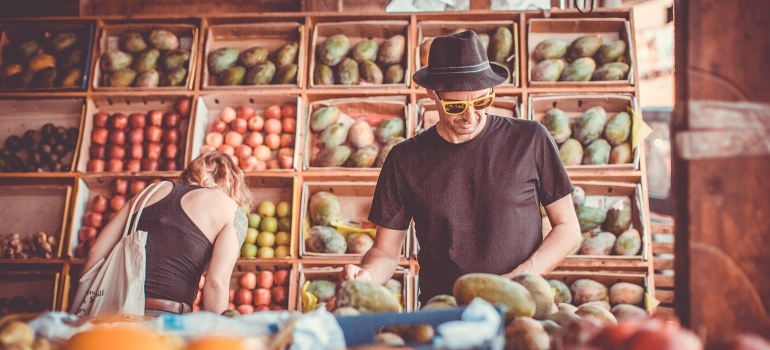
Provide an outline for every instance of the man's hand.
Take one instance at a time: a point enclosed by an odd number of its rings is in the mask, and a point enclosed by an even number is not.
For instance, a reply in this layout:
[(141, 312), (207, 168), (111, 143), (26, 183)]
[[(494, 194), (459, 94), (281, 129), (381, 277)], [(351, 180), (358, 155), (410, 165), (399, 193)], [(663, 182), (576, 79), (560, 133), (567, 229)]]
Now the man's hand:
[(371, 281), (371, 275), (369, 271), (360, 267), (356, 265), (350, 264), (346, 264), (341, 273), (340, 278), (342, 282), (350, 280), (358, 280)]

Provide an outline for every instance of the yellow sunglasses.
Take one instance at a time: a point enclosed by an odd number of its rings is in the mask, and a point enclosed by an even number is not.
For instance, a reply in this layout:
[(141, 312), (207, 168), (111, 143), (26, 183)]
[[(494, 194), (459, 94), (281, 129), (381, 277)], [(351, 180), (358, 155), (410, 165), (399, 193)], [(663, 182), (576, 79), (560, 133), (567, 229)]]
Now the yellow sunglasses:
[(465, 112), (469, 105), (475, 110), (477, 111), (485, 109), (491, 106), (495, 96), (495, 92), (493, 91), (488, 95), (484, 96), (471, 100), (467, 101), (447, 101), (439, 100), (440, 103), (445, 113), (449, 115), (457, 115), (461, 114)]

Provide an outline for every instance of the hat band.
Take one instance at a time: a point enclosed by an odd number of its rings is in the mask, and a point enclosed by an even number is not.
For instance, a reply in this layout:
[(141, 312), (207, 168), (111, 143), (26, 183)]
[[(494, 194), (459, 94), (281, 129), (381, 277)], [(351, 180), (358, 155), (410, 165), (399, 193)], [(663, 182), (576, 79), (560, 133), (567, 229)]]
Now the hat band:
[(487, 61), (474, 65), (465, 66), (445, 67), (439, 67), (433, 68), (429, 66), (427, 68), (429, 74), (446, 74), (469, 73), (475, 73), (491, 69), (488, 61)]

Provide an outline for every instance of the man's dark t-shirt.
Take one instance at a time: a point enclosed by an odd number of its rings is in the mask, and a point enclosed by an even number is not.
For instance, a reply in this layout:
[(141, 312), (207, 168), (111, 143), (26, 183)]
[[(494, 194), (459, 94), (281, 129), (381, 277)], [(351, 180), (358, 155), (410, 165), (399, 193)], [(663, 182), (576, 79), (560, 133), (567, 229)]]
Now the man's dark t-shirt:
[(539, 204), (548, 205), (573, 192), (573, 187), (559, 158), (559, 152), (546, 129), (539, 122), (488, 115), (486, 124), (479, 135), (464, 143), (452, 144), (441, 137), (434, 126), (422, 133), (395, 146), (389, 154), (381, 170), (368, 219), (379, 226), (397, 230), (406, 230), (413, 218), (420, 247), (418, 258), (420, 266), (420, 301), (424, 303), (437, 294), (452, 294), (452, 287), (457, 278), (468, 273), (482, 272), (501, 275), (510, 272), (527, 259), (542, 244), (542, 225)]

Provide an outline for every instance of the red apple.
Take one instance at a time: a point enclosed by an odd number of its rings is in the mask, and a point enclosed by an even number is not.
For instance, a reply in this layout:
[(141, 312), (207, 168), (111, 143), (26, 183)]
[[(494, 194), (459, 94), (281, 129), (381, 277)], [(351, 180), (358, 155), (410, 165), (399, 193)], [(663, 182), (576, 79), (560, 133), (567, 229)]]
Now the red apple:
[(81, 241), (81, 243), (77, 245), (74, 251), (74, 256), (77, 257), (82, 258), (86, 256), (86, 254), (84, 250), (84, 245)]
[(153, 143), (148, 143), (146, 146), (145, 153), (145, 157), (149, 159), (155, 160), (159, 160), (162, 150), (162, 146), (161, 144), (156, 142), (151, 142)]
[(263, 130), (268, 134), (280, 134), (282, 130), (282, 124), (280, 120), (278, 119), (267, 119), (265, 122), (264, 128)]
[(295, 133), (296, 131), (296, 119), (292, 118), (286, 118), (282, 120), (282, 128), (283, 132), (290, 133)]
[(230, 156), (232, 161), (235, 166), (239, 166), (239, 159), (233, 155)]
[(234, 151), (234, 155), (240, 159), (241, 159), (247, 156), (251, 156), (252, 150), (252, 148), (247, 145), (241, 145), (237, 146)]
[(264, 271), (259, 271), (256, 276), (257, 278), (257, 286), (268, 289), (272, 287), (273, 286), (274, 278), (273, 273), (272, 271), (262, 270)]
[(163, 126), (166, 128), (176, 128), (179, 126), (180, 122), (180, 115), (177, 113), (173, 112), (169, 112), (165, 114), (164, 113), (163, 122)]
[(134, 113), (129, 116), (129, 124), (132, 128), (137, 129), (141, 129), (145, 127), (146, 125), (146, 115), (145, 115), (141, 113)]
[(132, 159), (140, 159), (142, 158), (144, 153), (143, 149), (143, 145), (140, 143), (134, 143), (129, 145), (129, 157)]
[(289, 284), (289, 270), (278, 270), (276, 271), (275, 271), (273, 280), (275, 285), (286, 286)]
[(284, 311), (285, 309), (286, 308), (280, 305), (271, 305), (270, 308), (271, 311)]
[(247, 120), (255, 116), (256, 112), (255, 108), (251, 106), (246, 105), (242, 105), (236, 110), (236, 114), (237, 118)]
[(162, 112), (158, 110), (153, 110), (149, 112), (148, 111), (147, 118), (148, 120), (150, 125), (160, 127), (162, 124), (163, 116), (163, 112)]
[(179, 141), (180, 133), (178, 129), (167, 129), (163, 131), (162, 140), (164, 143), (168, 144), (172, 144), (176, 145)]
[(282, 156), (294, 157), (294, 149), (285, 147), (286, 148), (283, 148), (279, 149), (277, 154), (279, 158)]
[(236, 311), (237, 311), (242, 315), (244, 315), (254, 313), (254, 307), (250, 304), (243, 304), (238, 306), (237, 305)]
[(129, 159), (126, 164), (126, 170), (133, 172), (137, 172), (141, 171), (141, 159)]
[(266, 108), (264, 113), (266, 118), (269, 119), (280, 119), (281, 117), (281, 107), (277, 105), (273, 105)]
[(285, 133), (280, 135), (280, 146), (283, 147), (294, 147), (295, 136), (296, 135), (292, 134)]
[(125, 129), (128, 124), (128, 117), (124, 114), (120, 113), (116, 113), (112, 116), (112, 120), (111, 125), (113, 129), (120, 130)]
[(147, 184), (145, 181), (139, 180), (133, 180), (130, 185), (130, 196), (134, 196), (138, 195), (141, 191), (145, 189)]
[(83, 220), (83, 225), (98, 228), (102, 227), (103, 219), (103, 215), (100, 213), (89, 211), (84, 215)]
[(253, 132), (247, 134), (244, 140), (244, 143), (250, 147), (253, 148), (257, 146), (262, 144), (264, 142), (264, 138), (262, 134), (261, 133), (257, 131), (253, 131)]
[(135, 128), (130, 131), (128, 137), (128, 142), (131, 144), (140, 144), (144, 142), (144, 133), (145, 133), (144, 129), (140, 128)]
[(154, 159), (144, 158), (146, 159), (142, 159), (142, 171), (158, 171), (159, 169), (159, 164), (158, 160)]
[(278, 169), (280, 169), (280, 167), (279, 163), (277, 159), (272, 159), (267, 162), (267, 169), (273, 170)]
[(125, 145), (126, 139), (126, 133), (122, 130), (116, 130), (118, 129), (111, 131), (109, 138), (111, 143), (115, 145), (119, 145), (121, 146)]
[(231, 301), (228, 303), (227, 310), (236, 310), (236, 308), (235, 304)]
[(255, 308), (255, 312), (257, 312), (270, 311), (271, 309), (269, 305), (260, 305), (256, 307)]
[(293, 157), (291, 156), (280, 156), (278, 160), (279, 166), (282, 169), (291, 169), (293, 166)]
[(272, 288), (271, 292), (272, 296), (272, 299), (274, 303), (282, 305), (286, 302), (288, 298), (287, 291), (285, 286), (280, 285)]
[(84, 226), (79, 230), (78, 235), (78, 240), (82, 242), (88, 239), (95, 239), (97, 235), (98, 232), (97, 232), (96, 228), (89, 226)]
[(234, 302), (235, 294), (235, 289), (231, 289), (233, 288), (229, 289), (229, 293), (228, 300), (229, 303), (233, 303)]
[(101, 195), (97, 195), (91, 199), (91, 209), (89, 210), (100, 213), (104, 213), (107, 209), (108, 203), (108, 201), (106, 197)]
[(221, 146), (216, 149), (220, 152), (234, 157), (234, 148), (231, 146), (227, 144), (222, 144)]
[(261, 171), (266, 169), (267, 167), (267, 163), (264, 161), (258, 160), (253, 170), (257, 171)]
[(146, 128), (145, 135), (145, 137), (148, 142), (160, 142), (162, 136), (163, 130), (158, 126), (153, 125)]
[(109, 147), (109, 157), (112, 161), (112, 159), (122, 160), (125, 156), (126, 152), (124, 148), (122, 146), (116, 145), (112, 145), (110, 146)]
[(252, 171), (256, 169), (257, 164), (259, 161), (254, 156), (248, 155), (248, 156), (241, 158), (239, 158), (239, 165), (243, 171)]
[(235, 297), (235, 302), (240, 305), (245, 305), (243, 304), (249, 305), (252, 303), (253, 299), (252, 291), (249, 289), (243, 288), (241, 288), (237, 290)]
[(283, 118), (296, 118), (296, 106), (288, 104), (285, 104), (281, 109), (281, 114)]
[(230, 124), (231, 131), (233, 131), (237, 133), (242, 134), (246, 133), (248, 129), (248, 124), (247, 120), (238, 118), (234, 120), (230, 123)]
[(251, 290), (255, 288), (256, 288), (257, 282), (257, 277), (255, 273), (248, 271), (239, 277), (238, 283), (241, 288), (243, 288)]
[(113, 192), (113, 194), (121, 195), (125, 195), (127, 193), (128, 185), (128, 179), (118, 178), (114, 180), (112, 188)]
[(99, 112), (93, 115), (93, 124), (94, 128), (106, 128), (109, 122), (110, 115), (104, 112)]
[[(240, 146), (243, 142), (243, 136), (242, 134), (235, 131), (229, 131), (225, 136), (224, 140), (225, 144), (232, 146), (234, 148)], [(238, 120), (243, 120), (241, 119), (235, 119)]]
[(210, 146), (214, 148), (217, 148), (221, 146), (224, 140), (224, 138), (223, 134), (216, 132), (211, 132), (206, 135), (205, 140), (205, 144)]
[(208, 130), (209, 132), (213, 132), (224, 133), (227, 127), (227, 123), (226, 123), (220, 119), (213, 119), (209, 124)]
[(178, 151), (178, 146), (175, 144), (167, 144), (164, 149), (163, 156), (163, 158), (168, 159), (175, 159), (177, 155)]
[(92, 144), (102, 145), (106, 145), (109, 135), (109, 131), (105, 128), (100, 128), (94, 128), (92, 131), (91, 136), (91, 140)]
[(176, 160), (174, 159), (166, 159), (164, 164), (163, 169), (166, 170), (173, 171), (178, 169), (178, 164)]
[(105, 159), (106, 151), (106, 150), (105, 146), (96, 144), (91, 144), (89, 147), (89, 154), (91, 159)]
[(190, 99), (186, 98), (183, 98), (176, 101), (175, 104), (174, 108), (177, 113), (183, 117), (187, 117), (190, 115), (191, 109), (191, 103)]
[(237, 118), (237, 114), (235, 110), (233, 108), (229, 107), (224, 107), (221, 111), (219, 117), (220, 119), (226, 123), (230, 123), (231, 122), (235, 119)]
[(125, 205), (126, 201), (126, 197), (122, 195), (116, 195), (111, 198), (110, 203), (110, 207), (113, 211), (117, 212), (118, 211)]
[(264, 119), (260, 116), (255, 116), (248, 119), (247, 124), (248, 129), (254, 131), (260, 131), (263, 129), (264, 125)]
[(272, 150), (276, 150), (280, 148), (281, 146), (281, 139), (279, 135), (277, 134), (268, 134), (265, 138), (265, 144), (268, 148)]
[(253, 291), (253, 296), (252, 298), (255, 305), (260, 306), (265, 306), (269, 305), (272, 298), (271, 293), (269, 289), (262, 288), (258, 288)]
[(107, 171), (114, 172), (120, 172), (124, 170), (124, 163), (122, 159), (110, 159), (107, 164)]

